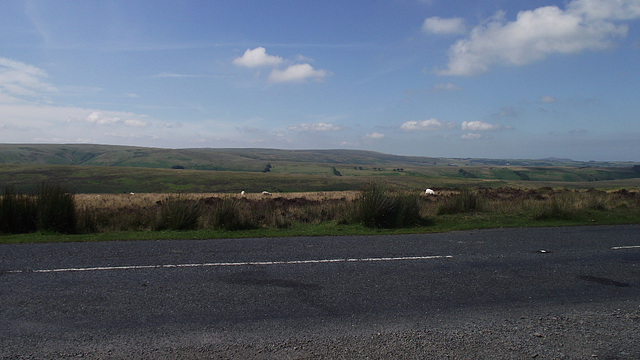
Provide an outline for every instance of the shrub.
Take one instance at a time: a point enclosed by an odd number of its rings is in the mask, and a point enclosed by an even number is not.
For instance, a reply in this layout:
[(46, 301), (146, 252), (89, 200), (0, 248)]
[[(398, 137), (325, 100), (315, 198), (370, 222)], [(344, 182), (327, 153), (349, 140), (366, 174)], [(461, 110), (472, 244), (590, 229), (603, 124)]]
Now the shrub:
[(363, 189), (360, 197), (355, 203), (356, 208), (355, 215), (357, 221), (363, 223), (366, 227), (387, 228), (396, 228), (406, 226), (414, 226), (419, 224), (422, 220), (420, 213), (420, 208), (417, 195), (407, 195), (393, 194), (382, 185), (375, 183), (371, 183)]
[(37, 227), (37, 209), (33, 197), (25, 196), (17, 194), (11, 187), (6, 187), (3, 196), (0, 200), (0, 232), (7, 233), (27, 233), (36, 231)]
[(154, 228), (157, 230), (189, 230), (196, 229), (198, 225), (198, 220), (200, 216), (200, 210), (197, 202), (192, 200), (170, 197), (161, 203), (161, 207)]
[(445, 199), (443, 203), (439, 205), (437, 213), (441, 215), (444, 214), (452, 214), (467, 213), (482, 210), (483, 201), (477, 192), (464, 187), (458, 194), (457, 194)]
[(51, 231), (61, 233), (75, 233), (77, 224), (76, 209), (73, 195), (67, 192), (62, 186), (58, 185), (42, 184), (36, 197), (37, 217), (37, 228), (41, 231)]

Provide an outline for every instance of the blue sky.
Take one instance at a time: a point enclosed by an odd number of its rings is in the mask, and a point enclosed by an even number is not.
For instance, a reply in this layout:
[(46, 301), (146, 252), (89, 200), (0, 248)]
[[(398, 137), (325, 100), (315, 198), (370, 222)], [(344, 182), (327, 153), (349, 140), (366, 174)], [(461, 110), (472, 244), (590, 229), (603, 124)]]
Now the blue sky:
[(528, 158), (564, 157), (579, 160), (640, 160), (640, 0), (492, 0), (282, 1), (278, 0), (192, 1), (6, 1), (0, 2), (0, 143), (92, 143), (177, 148), (206, 147), (259, 147), (289, 149), (362, 149), (402, 155), (449, 157)]

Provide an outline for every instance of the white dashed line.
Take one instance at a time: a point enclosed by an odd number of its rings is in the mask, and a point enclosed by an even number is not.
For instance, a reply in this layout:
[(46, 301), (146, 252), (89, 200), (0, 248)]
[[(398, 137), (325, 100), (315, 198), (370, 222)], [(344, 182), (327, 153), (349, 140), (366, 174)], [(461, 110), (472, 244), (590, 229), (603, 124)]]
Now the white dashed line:
[(364, 258), (329, 259), (309, 260), (273, 261), (245, 262), (227, 262), (205, 263), (183, 264), (142, 265), (121, 266), (86, 267), (82, 268), (67, 268), (49, 269), (27, 270), (16, 270), (8, 271), (5, 273), (47, 273), (70, 272), (96, 271), (115, 270), (163, 269), (164, 268), (187, 268), (210, 267), (243, 266), (278, 265), (318, 264), (327, 263), (364, 262), (389, 261), (418, 260), (428, 260), (433, 259), (454, 258), (449, 255), (447, 256), (424, 256), (402, 257)]
[(614, 250), (631, 249), (633, 249), (640, 248), (640, 245), (636, 246), (623, 246), (613, 247), (610, 249)]

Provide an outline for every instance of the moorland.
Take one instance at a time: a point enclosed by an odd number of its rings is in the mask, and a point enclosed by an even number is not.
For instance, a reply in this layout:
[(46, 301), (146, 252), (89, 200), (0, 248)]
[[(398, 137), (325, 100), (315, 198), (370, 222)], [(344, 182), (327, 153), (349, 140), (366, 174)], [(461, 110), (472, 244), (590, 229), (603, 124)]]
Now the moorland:
[[(190, 238), (421, 232), (490, 227), (640, 223), (640, 163), (622, 162), (575, 161), (568, 159), (462, 159), (390, 155), (376, 152), (351, 150), (204, 149), (168, 149), (102, 145), (0, 144), (0, 186), (4, 191), (0, 205), (2, 242), (158, 238)], [(61, 209), (68, 205), (73, 226), (65, 230), (41, 224), (46, 195), (60, 202), (45, 206)], [(26, 235), (16, 235), (7, 228), (16, 204), (22, 204), (31, 222)], [(435, 189), (437, 196), (425, 196), (425, 188)]]

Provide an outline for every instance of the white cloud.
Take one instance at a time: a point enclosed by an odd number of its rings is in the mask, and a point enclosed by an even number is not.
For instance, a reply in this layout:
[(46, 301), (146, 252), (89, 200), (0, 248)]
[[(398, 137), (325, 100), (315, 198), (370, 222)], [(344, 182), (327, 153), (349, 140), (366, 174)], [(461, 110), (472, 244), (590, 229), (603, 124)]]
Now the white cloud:
[(474, 140), (479, 139), (483, 137), (481, 134), (475, 133), (468, 133), (461, 136), (461, 139), (470, 140)]
[(437, 130), (443, 127), (442, 123), (436, 119), (432, 118), (433, 119), (429, 119), (420, 121), (407, 121), (401, 125), (401, 129), (408, 131), (419, 130)]
[(234, 59), (233, 64), (240, 66), (248, 67), (252, 68), (257, 67), (273, 67), (278, 65), (283, 62), (283, 58), (276, 56), (266, 54), (266, 49), (263, 47), (258, 47), (254, 49), (247, 49), (243, 55)]
[(0, 57), (0, 101), (7, 103), (12, 103), (24, 100), (24, 98), (42, 98), (43, 94), (56, 91), (54, 87), (45, 81), (47, 77), (47, 73), (43, 70), (37, 67), (3, 57)]
[[(303, 63), (291, 65), (282, 70), (277, 67), (285, 62), (283, 58), (278, 56), (268, 55), (264, 47), (258, 47), (254, 49), (247, 49), (242, 56), (234, 59), (233, 62), (235, 65), (248, 67), (271, 67), (273, 68), (268, 77), (269, 82), (283, 83), (286, 82), (303, 82), (309, 79), (321, 80), (330, 73), (321, 69), (316, 69), (308, 63)], [(296, 58), (297, 61), (310, 61), (312, 60), (299, 54)]]
[(376, 140), (381, 139), (385, 137), (385, 134), (375, 132), (373, 133), (369, 133), (365, 135), (365, 138), (368, 139)]
[(320, 122), (315, 123), (304, 123), (299, 125), (293, 126), (287, 128), (292, 131), (309, 132), (318, 132), (337, 131), (342, 129), (341, 127), (328, 123)]
[(567, 7), (568, 11), (581, 15), (590, 20), (630, 20), (640, 17), (640, 3), (636, 0), (573, 0)]
[[(77, 142), (84, 138), (83, 142), (88, 142), (110, 143), (114, 140), (110, 134), (124, 134), (144, 136), (149, 130), (152, 120), (146, 115), (114, 111), (101, 111), (77, 107), (71, 107), (22, 103), (20, 104), (0, 104), (0, 119), (3, 129), (0, 133), (0, 142)], [(168, 138), (175, 135), (175, 130), (169, 129), (165, 131)]]
[(460, 18), (449, 18), (431, 17), (426, 19), (423, 23), (422, 29), (424, 32), (436, 34), (461, 34), (466, 32), (466, 28), (464, 24), (464, 19)]
[(327, 71), (323, 70), (317, 70), (313, 68), (310, 64), (297, 64), (288, 67), (285, 70), (273, 69), (268, 78), (269, 81), (274, 82), (299, 82), (304, 81), (311, 78), (318, 80), (322, 79), (327, 75)]
[(612, 47), (615, 38), (623, 37), (627, 34), (628, 26), (614, 22), (616, 21), (640, 18), (640, 6), (638, 0), (572, 0), (564, 11), (556, 6), (547, 6), (525, 11), (520, 11), (514, 21), (505, 21), (505, 12), (500, 12), (483, 24), (475, 27), (467, 38), (459, 40), (450, 48), (447, 69), (437, 72), (441, 75), (476, 75), (489, 71), (489, 67), (496, 64), (526, 65), (555, 53), (568, 54), (589, 50), (600, 50)]
[[(121, 113), (114, 113), (116, 112), (105, 113), (98, 111), (94, 111), (86, 116), (85, 120), (90, 123), (94, 124), (103, 125), (113, 125), (122, 124), (128, 127), (144, 127), (148, 126), (148, 123), (144, 121), (139, 119), (131, 118), (135, 114)], [(129, 118), (124, 119), (120, 116), (124, 116), (123, 115)]]
[(551, 96), (545, 95), (541, 97), (540, 101), (544, 103), (553, 103), (557, 101), (557, 99)]
[(480, 121), (464, 121), (462, 124), (462, 130), (477, 131), (482, 131), (499, 130), (502, 128), (498, 125), (492, 124)]

